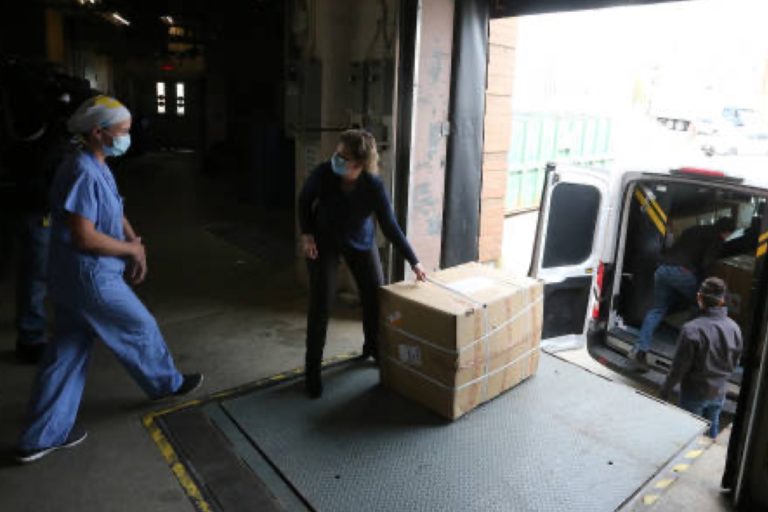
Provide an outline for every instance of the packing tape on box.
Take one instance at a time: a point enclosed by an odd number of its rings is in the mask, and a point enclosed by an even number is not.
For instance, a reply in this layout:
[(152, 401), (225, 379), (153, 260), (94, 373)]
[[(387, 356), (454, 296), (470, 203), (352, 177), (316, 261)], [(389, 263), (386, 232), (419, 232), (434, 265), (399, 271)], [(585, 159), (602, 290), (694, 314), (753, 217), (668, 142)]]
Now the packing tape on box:
[[(482, 381), (486, 384), (484, 387), (487, 392), (487, 383), (490, 378), (499, 373), (519, 363), (540, 350), (538, 346), (530, 349), (525, 352), (512, 361), (495, 370), (488, 372), (481, 376), (459, 386), (450, 386), (443, 383), (390, 356), (387, 359), (404, 369), (439, 387), (447, 390), (460, 391)], [(486, 401), (487, 395), (484, 395), (482, 401)]]
[[(489, 338), (525, 314), (532, 308), (543, 301), (543, 296), (528, 304), (520, 311), (491, 330), (487, 306), (484, 302), (479, 301), (446, 283), (427, 277), (427, 281), (434, 285), (462, 298), (480, 310), (483, 317), (483, 335), (456, 351), (444, 348), (396, 327), (389, 322), (385, 323), (387, 327), (405, 336), (439, 351), (453, 355), (457, 355), (479, 343), (483, 343), (484, 354), (483, 361), (483, 376), (455, 389), (460, 390), (469, 385), (482, 381), (483, 385), (482, 392), (483, 402), (487, 399), (489, 377), (526, 357), (533, 351), (538, 350), (538, 346), (532, 349), (510, 363), (489, 373), (490, 353)], [(430, 381), (445, 387), (447, 386), (390, 357), (388, 358)], [(520, 288), (516, 284), (508, 281), (494, 278), (488, 279)], [(454, 389), (450, 387), (446, 389)]]
[(540, 297), (527, 305), (517, 313), (483, 335), (457, 350), (449, 349), (431, 342), (423, 338), (397, 327), (390, 322), (385, 322), (385, 327), (404, 336), (438, 351), (451, 355), (457, 355), (472, 348), (477, 344), (489, 338), (505, 328), (507, 326), (529, 312), (529, 310), (536, 306), (543, 301), (543, 297)]
[[(488, 339), (488, 334), (490, 330), (490, 322), (488, 316), (488, 309), (486, 304), (473, 298), (452, 286), (441, 282), (430, 277), (427, 277), (427, 281), (453, 294), (457, 295), (478, 307), (482, 311), (483, 327), (483, 334), (481, 338), (484, 346), (484, 354), (483, 375), (488, 374), (488, 367), (490, 356), (490, 351)], [(482, 393), (484, 401), (487, 396), (487, 389), (488, 381), (485, 379)]]

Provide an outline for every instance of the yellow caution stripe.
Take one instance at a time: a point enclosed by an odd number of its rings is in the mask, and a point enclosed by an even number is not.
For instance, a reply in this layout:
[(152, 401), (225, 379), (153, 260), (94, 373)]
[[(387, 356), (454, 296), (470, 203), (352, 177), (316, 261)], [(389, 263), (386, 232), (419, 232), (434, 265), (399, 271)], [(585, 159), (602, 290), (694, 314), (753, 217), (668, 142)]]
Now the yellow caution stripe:
[(680, 479), (682, 475), (690, 469), (692, 463), (697, 459), (701, 457), (708, 448), (712, 446), (713, 442), (708, 437), (702, 436), (693, 443), (688, 448), (685, 452), (678, 455), (675, 460), (671, 462), (656, 481), (646, 487), (646, 492), (641, 492), (635, 503), (637, 506), (630, 509), (636, 512), (641, 512), (647, 510), (651, 511), (656, 503), (662, 500), (664, 495), (674, 483)]
[(759, 244), (755, 255), (759, 258), (765, 256), (768, 251), (768, 232), (763, 232), (759, 237), (758, 242)]
[[(187, 469), (179, 458), (171, 443), (157, 424), (155, 420), (159, 417), (188, 408), (203, 405), (214, 400), (220, 400), (236, 396), (245, 392), (253, 391), (269, 384), (286, 380), (304, 373), (304, 368), (297, 368), (290, 371), (271, 376), (253, 383), (212, 394), (205, 398), (192, 400), (174, 405), (146, 415), (142, 419), (142, 423), (161, 453), (166, 462), (189, 498), (200, 512), (212, 512), (213, 510)], [(352, 360), (357, 357), (358, 353), (348, 353), (324, 360), (322, 366), (327, 366)]]
[(650, 191), (646, 190), (645, 194), (649, 202), (655, 211), (658, 215), (664, 222), (666, 224), (668, 220), (666, 213)]
[(656, 494), (651, 494), (643, 497), (643, 504), (646, 506), (651, 506), (657, 502), (660, 497), (660, 495)]
[(693, 459), (698, 457), (702, 454), (704, 450), (700, 449), (696, 449), (690, 451), (685, 454), (684, 458), (687, 459)]
[[(653, 203), (659, 204), (654, 200), (649, 200), (643, 192), (640, 187), (635, 189), (635, 195), (643, 210), (656, 227), (662, 236), (666, 236), (667, 229), (666, 224), (666, 217), (659, 205), (658, 210), (653, 206)], [(663, 215), (663, 221), (660, 215)]]
[(204, 498), (199, 488), (183, 464), (179, 459), (177, 454), (173, 447), (167, 439), (161, 429), (157, 426), (154, 413), (150, 413), (143, 418), (142, 422), (161, 453), (187, 495), (199, 511), (204, 512), (211, 512), (212, 508)]

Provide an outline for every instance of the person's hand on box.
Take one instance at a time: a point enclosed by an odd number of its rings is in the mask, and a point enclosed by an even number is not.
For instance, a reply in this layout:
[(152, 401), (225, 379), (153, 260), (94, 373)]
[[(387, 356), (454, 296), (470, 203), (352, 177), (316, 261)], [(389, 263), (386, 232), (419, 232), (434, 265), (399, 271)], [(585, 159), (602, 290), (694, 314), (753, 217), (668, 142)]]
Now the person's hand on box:
[(318, 258), (318, 251), (316, 243), (313, 235), (305, 234), (302, 237), (302, 244), (305, 257), (309, 259), (314, 260)]
[(426, 281), (427, 277), (427, 276), (426, 272), (421, 264), (422, 263), (418, 263), (412, 267), (412, 269), (416, 276), (417, 281), (422, 281), (422, 282)]

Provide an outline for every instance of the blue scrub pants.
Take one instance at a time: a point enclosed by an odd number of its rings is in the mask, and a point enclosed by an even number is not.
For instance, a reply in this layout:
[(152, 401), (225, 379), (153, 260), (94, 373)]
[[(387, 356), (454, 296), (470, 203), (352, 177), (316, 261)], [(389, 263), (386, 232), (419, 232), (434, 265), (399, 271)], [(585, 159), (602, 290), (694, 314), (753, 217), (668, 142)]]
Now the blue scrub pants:
[(75, 422), (84, 387), (88, 363), (92, 352), (94, 337), (99, 337), (117, 357), (149, 397), (154, 398), (171, 394), (181, 386), (183, 377), (177, 370), (155, 320), (124, 280), (121, 274), (113, 272), (94, 275), (81, 281), (78, 287), (82, 293), (73, 301), (82, 306), (73, 308), (71, 304), (56, 303), (56, 311), (54, 335), (47, 347), (38, 373), (28, 412), (27, 424), (21, 436), (18, 448), (25, 450), (41, 449), (64, 444)]

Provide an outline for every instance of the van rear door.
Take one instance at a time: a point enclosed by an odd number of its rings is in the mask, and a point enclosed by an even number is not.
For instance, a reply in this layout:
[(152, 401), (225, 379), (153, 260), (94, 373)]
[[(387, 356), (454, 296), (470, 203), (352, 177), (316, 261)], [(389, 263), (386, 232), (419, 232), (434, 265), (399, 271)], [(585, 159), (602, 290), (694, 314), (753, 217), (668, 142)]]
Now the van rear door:
[(590, 306), (599, 291), (596, 287), (596, 278), (599, 269), (601, 249), (610, 209), (608, 198), (609, 183), (608, 171), (573, 167), (559, 168), (551, 165), (547, 168), (530, 274), (544, 282), (544, 316), (542, 348), (549, 351), (562, 350), (584, 346)]

